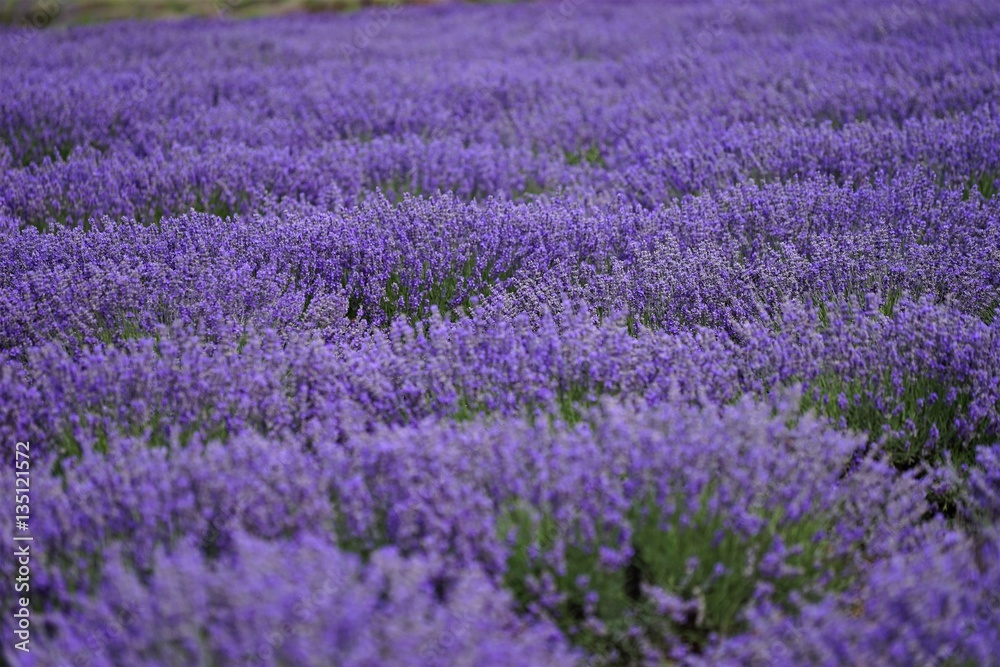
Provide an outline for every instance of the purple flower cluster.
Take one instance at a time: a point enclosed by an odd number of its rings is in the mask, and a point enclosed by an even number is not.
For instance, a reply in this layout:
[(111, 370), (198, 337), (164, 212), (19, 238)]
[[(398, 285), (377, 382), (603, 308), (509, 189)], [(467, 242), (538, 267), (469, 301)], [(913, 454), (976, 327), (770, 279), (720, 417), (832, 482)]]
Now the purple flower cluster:
[(95, 601), (70, 614), (54, 614), (49, 619), (59, 636), (24, 662), (29, 665), (137, 665), (223, 664), (244, 665), (442, 665), (522, 664), (573, 665), (574, 657), (551, 627), (518, 619), (505, 594), (472, 568), (462, 571), (451, 584), (447, 603), (435, 593), (435, 564), (424, 559), (406, 559), (390, 548), (373, 555), (368, 563), (317, 538), (286, 539), (279, 544), (237, 534), (232, 554), (209, 562), (195, 546), (181, 545), (159, 554), (153, 574), (143, 580), (116, 554), (108, 554), (104, 580), (95, 592)]
[[(1000, 7), (987, 0), (944, 2), (877, 0), (664, 3), (647, 0), (392, 9), (388, 13), (99, 26), (23, 35), (0, 29), (0, 440), (32, 442), (32, 653), (12, 649), (13, 599), (0, 601), (0, 665), (715, 665), (993, 665), (1000, 636), (1000, 140)], [(12, 511), (2, 511), (0, 533), (14, 533)], [(1, 560), (0, 579), (13, 581), (14, 561)], [(0, 485), (13, 489), (14, 468), (2, 466)]]

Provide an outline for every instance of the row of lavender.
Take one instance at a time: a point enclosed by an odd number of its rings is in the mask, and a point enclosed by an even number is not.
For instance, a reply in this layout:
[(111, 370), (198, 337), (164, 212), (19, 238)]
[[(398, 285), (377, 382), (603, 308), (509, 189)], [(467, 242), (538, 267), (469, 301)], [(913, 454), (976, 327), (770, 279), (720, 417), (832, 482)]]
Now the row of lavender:
[[(997, 91), (1000, 84), (1000, 20), (990, 2), (914, 6), (903, 21), (889, 21), (894, 4), (850, 2), (834, 9), (822, 3), (752, 7), (747, 3), (700, 3), (665, 12), (654, 3), (634, 2), (622, 8), (565, 0), (574, 11), (565, 17), (545, 6), (449, 10), (434, 18), (419, 10), (395, 12), (389, 25), (364, 49), (341, 48), (359, 26), (341, 18), (236, 24), (189, 23), (158, 27), (155, 37), (141, 26), (82, 32), (21, 44), (15, 34), (0, 35), (0, 150), (0, 211), (9, 226), (86, 225), (94, 215), (128, 216), (150, 221), (190, 207), (220, 214), (273, 210), (281, 201), (303, 201), (331, 210), (352, 206), (378, 188), (390, 194), (452, 192), (465, 199), (567, 197), (586, 202), (613, 202), (619, 194), (650, 208), (673, 196), (697, 194), (747, 180), (787, 182), (803, 175), (828, 175), (851, 185), (920, 165), (949, 187), (990, 194), (1000, 173)], [(415, 37), (434, 29), (434, 40)]]
[[(351, 17), (91, 28), (51, 34), (0, 33), (0, 188), (0, 438), (32, 442), (32, 653), (11, 649), (14, 601), (3, 597), (1, 662), (17, 665), (282, 665), (995, 664), (1000, 625), (1000, 213), (997, 207), (1000, 13), (990, 2), (626, 3), (567, 1), (552, 4), (363, 12)], [(3, 560), (0, 576), (15, 581), (16, 562)], [(11, 512), (2, 513), (0, 532), (14, 534)]]
[(9, 315), (0, 324), (0, 347), (9, 358), (23, 354), (26, 348), (51, 340), (72, 348), (103, 341), (117, 345), (132, 337), (150, 335), (158, 325), (182, 324), (219, 340), (232, 340), (248, 330), (323, 331), (335, 338), (347, 318), (357, 327), (384, 327), (396, 316), (423, 320), (433, 307), (453, 316), (463, 312), (475, 297), (501, 297), (512, 314), (559, 310), (564, 300), (583, 301), (598, 313), (620, 312), (650, 328), (678, 332), (697, 325), (730, 330), (740, 322), (769, 320), (787, 300), (829, 301), (876, 292), (889, 302), (903, 293), (927, 297), (990, 324), (1000, 308), (1000, 211), (990, 203), (963, 199), (961, 192), (940, 189), (927, 173), (920, 172), (856, 188), (818, 179), (789, 185), (741, 186), (649, 211), (621, 199), (613, 208), (561, 202), (538, 205), (495, 200), (468, 204), (450, 195), (409, 199), (397, 205), (377, 197), (345, 212), (329, 213), (300, 204), (271, 215), (224, 220), (207, 214), (182, 215), (157, 226), (105, 219), (101, 229), (14, 233), (0, 249), (0, 261), (9, 269), (0, 285), (0, 303)]
[[(772, 405), (690, 406), (669, 402), (652, 409), (606, 405), (587, 413), (587, 427), (569, 428), (509, 417), (459, 426), (436, 420), (396, 430), (339, 427), (312, 439), (244, 434), (222, 442), (151, 448), (146, 437), (113, 439), (104, 454), (91, 450), (59, 476), (36, 475), (35, 497), (41, 500), (33, 533), (49, 565), (33, 574), (34, 595), (47, 601), (46, 636), (25, 664), (240, 664), (369, 665), (660, 664), (665, 657), (698, 664), (887, 664), (990, 664), (997, 641), (998, 542), (994, 531), (961, 531), (923, 515), (926, 495), (946, 479), (920, 480), (872, 457), (858, 458), (845, 478), (844, 466), (866, 439), (833, 431), (778, 397)], [(971, 504), (996, 519), (1000, 450), (984, 447), (969, 483)]]
[(624, 317), (598, 324), (591, 310), (567, 302), (563, 313), (509, 318), (501, 307), (480, 308), (454, 323), (435, 315), (415, 326), (398, 319), (387, 331), (359, 332), (346, 321), (329, 344), (311, 335), (244, 334), (237, 340), (209, 343), (201, 332), (161, 326), (150, 335), (117, 347), (97, 346), (73, 354), (60, 344), (39, 345), (2, 368), (3, 436), (30, 438), (40, 443), (38, 454), (51, 461), (87, 448), (104, 447), (121, 429), (165, 445), (179, 439), (182, 445), (198, 434), (224, 439), (249, 428), (278, 437), (328, 432), (348, 413), (371, 429), (380, 425), (411, 425), (436, 416), (459, 419), (528, 413), (556, 414), (571, 420), (606, 395), (650, 405), (676, 401), (727, 405), (745, 395), (763, 397), (777, 388), (801, 385), (808, 402), (848, 426), (886, 436), (897, 465), (908, 466), (952, 456), (971, 462), (976, 444), (1000, 435), (1000, 382), (996, 375), (1000, 344), (996, 327), (929, 302), (898, 301), (891, 316), (883, 315), (873, 294), (863, 303), (831, 304), (823, 310), (789, 303), (774, 321), (740, 324), (730, 333), (704, 328), (678, 334), (630, 329)]
[(50, 158), (18, 168), (14, 159), (1, 154), (4, 199), (0, 201), (0, 221), (8, 228), (88, 225), (100, 215), (125, 216), (155, 224), (166, 212), (193, 209), (223, 216), (281, 210), (283, 203), (307, 203), (332, 212), (354, 206), (377, 190), (397, 200), (407, 193), (419, 195), (448, 191), (468, 200), (496, 197), (529, 200), (557, 197), (589, 204), (612, 204), (621, 194), (649, 209), (668, 198), (701, 193), (741, 182), (790, 182), (801, 176), (827, 176), (849, 186), (895, 176), (919, 165), (941, 183), (968, 196), (992, 195), (1000, 178), (1000, 111), (991, 105), (943, 119), (928, 117), (903, 125), (866, 122), (836, 129), (831, 126), (735, 125), (722, 129), (694, 126), (680, 130), (681, 142), (662, 136), (627, 138), (621, 151), (611, 154), (596, 144), (573, 149), (532, 147), (520, 141), (509, 147), (455, 137), (431, 139), (416, 135), (310, 144), (301, 148), (247, 145), (241, 140), (155, 148), (141, 156), (126, 152), (103, 152), (89, 145), (53, 162)]

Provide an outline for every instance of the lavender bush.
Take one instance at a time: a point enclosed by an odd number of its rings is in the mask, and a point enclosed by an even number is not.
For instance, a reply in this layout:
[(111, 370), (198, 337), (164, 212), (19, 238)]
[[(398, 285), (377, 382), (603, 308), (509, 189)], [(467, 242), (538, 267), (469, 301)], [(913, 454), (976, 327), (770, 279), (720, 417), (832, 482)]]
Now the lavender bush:
[[(15, 596), (0, 597), (0, 665), (39, 665), (994, 665), (1000, 639), (1000, 119), (1000, 7), (989, 1), (573, 2), (393, 8), (390, 13), (94, 26), (32, 34), (0, 29), (0, 438), (31, 443), (31, 652), (15, 647)], [(0, 534), (17, 534), (13, 508), (4, 505)], [(12, 589), (18, 563), (2, 560), (0, 578)], [(15, 467), (2, 466), (0, 486), (14, 489)]]

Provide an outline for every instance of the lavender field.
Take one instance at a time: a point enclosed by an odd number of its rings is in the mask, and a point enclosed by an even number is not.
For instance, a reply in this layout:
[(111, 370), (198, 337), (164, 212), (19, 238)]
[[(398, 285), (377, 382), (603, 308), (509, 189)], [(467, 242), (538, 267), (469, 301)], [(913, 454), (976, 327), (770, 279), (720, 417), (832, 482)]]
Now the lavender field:
[(58, 30), (0, 29), (0, 488), (1, 665), (35, 667), (806, 665), (1000, 666), (1000, 195), (1000, 4), (992, 0), (562, 1), (390, 8), (337, 15), (112, 24)]

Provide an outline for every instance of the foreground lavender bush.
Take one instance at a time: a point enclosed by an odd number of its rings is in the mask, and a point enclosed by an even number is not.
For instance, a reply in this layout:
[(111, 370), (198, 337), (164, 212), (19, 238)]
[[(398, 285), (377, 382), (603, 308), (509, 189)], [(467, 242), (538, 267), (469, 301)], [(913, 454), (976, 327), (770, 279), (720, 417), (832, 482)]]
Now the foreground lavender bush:
[[(110, 556), (105, 580), (96, 592), (97, 599), (68, 615), (56, 614), (49, 620), (59, 635), (39, 653), (38, 664), (97, 665), (219, 664), (394, 665), (573, 664), (573, 655), (562, 645), (557, 633), (541, 624), (527, 625), (512, 613), (504, 593), (473, 572), (463, 573), (450, 583), (449, 602), (445, 603), (435, 593), (433, 564), (401, 558), (391, 550), (374, 554), (367, 565), (318, 538), (265, 543), (244, 536), (235, 536), (234, 554), (207, 563), (197, 549), (184, 544), (158, 557), (153, 575), (144, 582), (116, 557)], [(251, 606), (269, 610), (248, 618), (244, 611)], [(207, 647), (201, 633), (212, 637)]]
[[(26, 34), (0, 29), (0, 438), (31, 443), (31, 653), (13, 648), (14, 600), (2, 597), (2, 665), (714, 665), (994, 665), (1000, 634), (998, 511), (1000, 475), (1000, 12), (994, 2), (819, 1), (760, 3), (588, 2), (403, 9), (386, 14), (102, 26)], [(3, 510), (0, 533), (15, 534), (12, 512)], [(14, 488), (14, 468), (3, 466), (0, 486)], [(14, 561), (1, 560), (2, 580), (14, 580)]]
[[(176, 449), (151, 448), (141, 439), (113, 439), (105, 456), (92, 451), (57, 474), (38, 476), (38, 538), (47, 545), (37, 595), (45, 610), (48, 659), (61, 661), (84, 649), (89, 636), (104, 637), (95, 664), (155, 664), (211, 660), (243, 663), (273, 631), (288, 638), (276, 655), (298, 660), (363, 664), (370, 651), (405, 664), (406, 647), (425, 644), (449, 629), (449, 616), (472, 625), (447, 656), (431, 651), (428, 664), (447, 663), (468, 650), (470, 664), (569, 659), (553, 631), (557, 623), (595, 654), (656, 658), (739, 631), (742, 608), (770, 603), (789, 605), (839, 589), (871, 568), (857, 550), (868, 541), (885, 547), (911, 539), (924, 507), (922, 485), (869, 457), (844, 478), (843, 463), (862, 443), (811, 418), (797, 419), (794, 402), (760, 406), (746, 400), (726, 409), (669, 405), (637, 411), (612, 404), (587, 412), (588, 425), (569, 430), (521, 418), (460, 426), (437, 420), (401, 430), (353, 433), (350, 447), (322, 437), (308, 450), (299, 439), (274, 440), (250, 434), (222, 443)], [(335, 588), (322, 594), (321, 609), (298, 618), (294, 608), (333, 578)], [(491, 648), (483, 633), (515, 633), (520, 643)], [(517, 609), (532, 620), (532, 630), (518, 630)], [(244, 618), (259, 602), (270, 615)], [(127, 627), (111, 637), (104, 633), (116, 622)], [(327, 644), (331, 632), (352, 642)], [(498, 591), (503, 584), (513, 592), (513, 600)]]
[(995, 649), (1000, 639), (1000, 598), (996, 595), (1000, 557), (1000, 538), (995, 531), (978, 551), (967, 539), (936, 526), (927, 530), (922, 547), (894, 554), (874, 567), (863, 587), (841, 597), (805, 607), (795, 619), (772, 607), (752, 614), (752, 631), (730, 643), (710, 658), (710, 664), (731, 665), (760, 664), (778, 665), (863, 663), (977, 665), (995, 664)]

